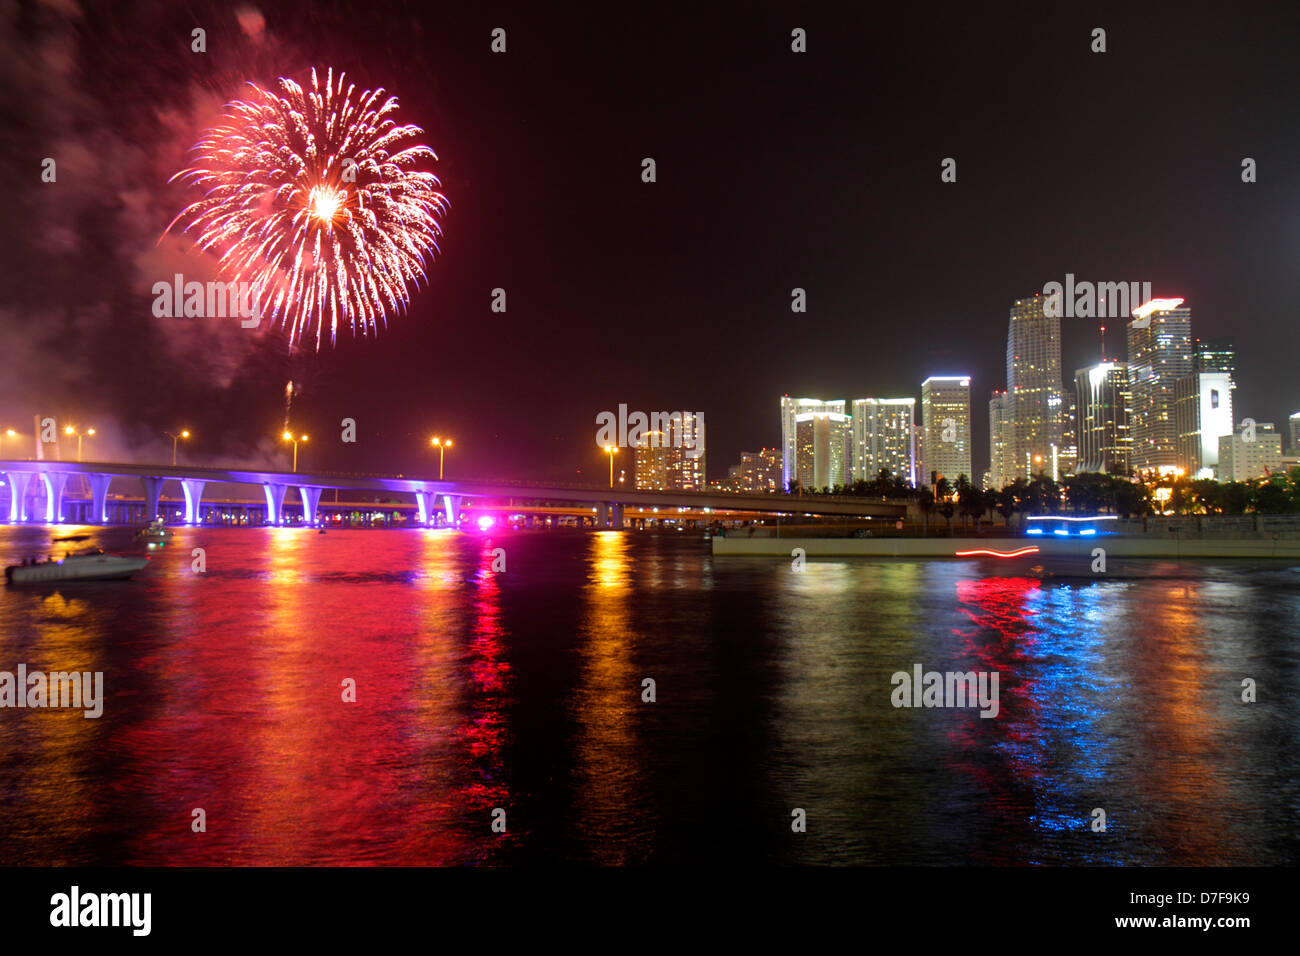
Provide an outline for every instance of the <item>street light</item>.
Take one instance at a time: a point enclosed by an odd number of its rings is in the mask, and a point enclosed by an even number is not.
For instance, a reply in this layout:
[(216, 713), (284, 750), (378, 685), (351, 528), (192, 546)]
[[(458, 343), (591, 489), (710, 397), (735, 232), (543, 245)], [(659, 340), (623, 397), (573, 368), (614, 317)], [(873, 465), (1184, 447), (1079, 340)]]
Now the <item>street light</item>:
[(453, 446), (452, 440), (441, 441), (437, 436), (431, 438), (431, 446), (439, 448), (440, 456), (439, 479), (442, 481), (445, 450)]
[(94, 437), (96, 433), (95, 428), (89, 428), (84, 434), (77, 428), (73, 426), (65, 426), (65, 435), (76, 435), (78, 442), (77, 461), (82, 462), (82, 443), (83, 437)]
[(187, 430), (182, 430), (179, 435), (168, 432), (164, 433), (173, 440), (173, 456), (172, 465), (176, 467), (177, 461), (177, 444), (179, 440), (189, 438), (191, 433)]
[(294, 438), (291, 432), (285, 431), (282, 435), (283, 440), (292, 442), (293, 446), (293, 472), (296, 473), (297, 468), (298, 442), (308, 443), (308, 437), (305, 433), (298, 438)]
[[(10, 438), (17, 437), (17, 434), (14, 429), (10, 428), (5, 430), (4, 434)], [(2, 450), (3, 444), (3, 437), (0, 437), (0, 450)], [(4, 457), (1, 454), (0, 457)]]
[(612, 445), (604, 446), (604, 451), (610, 456), (609, 460), (610, 474), (610, 487), (614, 488), (613, 465), (614, 456), (618, 450), (617, 446)]

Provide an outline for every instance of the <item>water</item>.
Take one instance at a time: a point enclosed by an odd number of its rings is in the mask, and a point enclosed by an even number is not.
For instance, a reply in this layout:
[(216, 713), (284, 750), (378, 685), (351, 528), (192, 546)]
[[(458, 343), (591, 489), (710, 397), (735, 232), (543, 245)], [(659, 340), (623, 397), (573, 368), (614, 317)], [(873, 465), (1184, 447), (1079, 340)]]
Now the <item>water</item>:
[[(702, 539), (557, 532), (486, 539), (449, 532), (182, 529), (135, 581), (0, 592), (0, 669), (103, 671), (106, 688), (103, 717), (85, 720), (80, 710), (0, 709), (0, 864), (416, 864), (639, 863), (1261, 865), (1300, 861), (1297, 702), (1300, 685), (1300, 571), (1184, 564), (1183, 577), (1046, 587), (989, 562), (814, 560), (798, 575), (784, 558), (713, 558)], [(890, 675), (919, 663), (927, 670), (998, 670), (1001, 714), (982, 720), (975, 709), (894, 709)], [(0, 564), (49, 550), (46, 529), (1, 527)], [(130, 548), (129, 531), (84, 529), (109, 551)], [(1259, 702), (1241, 703), (1241, 678), (1257, 680)], [(193, 547), (205, 548), (207, 573), (191, 571)], [(1094, 807), (1106, 810), (1107, 832), (1089, 830)], [(492, 573), (493, 547), (506, 548), (506, 572)], [(505, 834), (491, 831), (493, 808), (506, 810)], [(792, 833), (793, 810), (806, 811), (807, 833)], [(205, 810), (207, 832), (192, 832), (193, 809)], [(656, 702), (642, 702), (644, 679), (655, 680)], [(356, 703), (342, 701), (346, 678), (356, 681)]]

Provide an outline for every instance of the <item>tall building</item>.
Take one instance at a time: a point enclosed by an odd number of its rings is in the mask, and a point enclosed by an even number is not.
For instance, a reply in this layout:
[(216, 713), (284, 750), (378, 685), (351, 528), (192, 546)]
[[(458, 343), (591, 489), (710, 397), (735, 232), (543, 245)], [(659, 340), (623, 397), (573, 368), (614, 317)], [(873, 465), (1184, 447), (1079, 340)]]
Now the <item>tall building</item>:
[(1194, 339), (1193, 348), (1193, 372), (1223, 372), (1231, 376), (1236, 374), (1236, 352), (1234, 338), (1229, 337), (1210, 340)]
[(790, 484), (798, 478), (796, 443), (796, 416), (808, 413), (833, 414), (844, 415), (846, 410), (844, 400), (829, 401), (813, 398), (792, 398), (787, 395), (781, 398), (782, 455), (783, 465), (782, 481), (783, 489), (789, 490)]
[(931, 484), (933, 475), (943, 476), (953, 483), (962, 474), (972, 479), (972, 455), (969, 376), (933, 376), (922, 382), (922, 419), (924, 458), (919, 483), (927, 485)]
[(1133, 319), (1127, 326), (1128, 371), (1131, 396), (1130, 432), (1132, 440), (1132, 466), (1134, 470), (1172, 470), (1178, 466), (1178, 447), (1175, 417), (1175, 382), (1193, 372), (1190, 309), (1181, 307), (1182, 298), (1156, 298), (1133, 310)]
[(1177, 433), (1178, 466), (1190, 477), (1213, 477), (1219, 462), (1219, 437), (1233, 433), (1232, 391), (1234, 383), (1229, 371), (1198, 371), (1175, 381), (1175, 425)]
[(741, 452), (739, 463), (731, 468), (728, 482), (729, 490), (754, 493), (774, 494), (784, 490), (782, 483), (782, 457), (779, 449), (765, 448), (757, 452)]
[(913, 437), (915, 421), (915, 398), (869, 398), (855, 400), (852, 405), (853, 453), (852, 481), (873, 481), (883, 468), (912, 485), (916, 485), (916, 461)]
[(1291, 449), (1292, 453), (1300, 453), (1300, 412), (1296, 412), (1289, 416)]
[(635, 486), (641, 490), (670, 490), (699, 491), (706, 490), (706, 436), (696, 415), (686, 411), (669, 419), (667, 430), (646, 433), (635, 447)]
[(994, 390), (989, 402), (990, 438), (990, 464), (986, 486), (993, 489), (1001, 489), (1014, 481), (1015, 475), (1009, 460), (1009, 452), (1012, 434), (1008, 398), (1006, 390)]
[(1045, 296), (1037, 295), (1015, 300), (1010, 311), (1006, 355), (1007, 377), (1007, 397), (1011, 434), (1008, 462), (1015, 475), (1028, 478), (1040, 472), (1051, 473), (1052, 463), (1064, 446), (1064, 418), (1066, 413), (1061, 366), (1061, 336), (1059, 316), (1044, 314)]
[(1219, 454), (1218, 479), (1222, 482), (1242, 482), (1264, 477), (1279, 470), (1282, 464), (1281, 437), (1273, 423), (1257, 423), (1254, 430), (1253, 440), (1247, 440), (1250, 436), (1241, 425), (1236, 432), (1219, 437)]
[(1129, 433), (1129, 397), (1127, 364), (1122, 362), (1104, 362), (1075, 371), (1078, 440), (1078, 457), (1075, 472), (1125, 473), (1130, 469), (1131, 447)]
[(851, 421), (849, 416), (841, 413), (803, 412), (795, 416), (796, 450), (796, 468), (795, 479), (803, 491), (828, 489), (849, 484), (852, 444)]

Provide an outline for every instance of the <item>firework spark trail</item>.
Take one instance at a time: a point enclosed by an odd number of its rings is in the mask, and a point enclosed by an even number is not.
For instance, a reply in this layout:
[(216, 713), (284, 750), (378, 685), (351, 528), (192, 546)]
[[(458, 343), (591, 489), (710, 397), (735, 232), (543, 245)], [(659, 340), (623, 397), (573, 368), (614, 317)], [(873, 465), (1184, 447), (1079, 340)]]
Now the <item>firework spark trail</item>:
[(410, 143), (424, 131), (413, 125), (399, 125), (390, 117), (398, 103), (381, 88), (353, 97), (355, 87), (329, 71), (323, 88), (313, 68), (310, 91), (288, 78), (279, 78), (279, 94), (250, 83), (254, 95), (228, 104), (226, 115), (193, 148), (195, 164), (172, 177), (204, 191), (202, 197), (181, 211), (166, 231), (181, 223), (202, 250), (219, 252), (222, 274), (251, 284), (262, 315), (286, 328), (291, 348), (314, 329), (318, 351), (327, 320), (332, 345), (341, 323), (364, 336), (409, 305), (409, 285), (426, 278), (426, 268), (438, 252), (439, 218), (448, 208), (436, 175), (415, 168), (419, 161), (438, 158), (430, 147)]

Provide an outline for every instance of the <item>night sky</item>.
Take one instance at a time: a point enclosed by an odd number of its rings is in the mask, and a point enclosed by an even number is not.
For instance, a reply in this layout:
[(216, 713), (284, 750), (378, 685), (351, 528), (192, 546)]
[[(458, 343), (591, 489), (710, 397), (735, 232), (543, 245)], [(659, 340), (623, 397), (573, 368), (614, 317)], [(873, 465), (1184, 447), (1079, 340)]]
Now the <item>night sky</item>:
[[(192, 462), (284, 464), (282, 390), (290, 373), (306, 384), (294, 410), (295, 426), (314, 436), (302, 466), (365, 472), (437, 470), (427, 437), (453, 436), (449, 475), (604, 480), (605, 461), (595, 445), (596, 414), (624, 402), (632, 409), (705, 412), (710, 478), (722, 478), (740, 451), (778, 444), (780, 394), (841, 398), (916, 395), (928, 374), (971, 374), (976, 476), (987, 466), (988, 391), (1004, 387), (1007, 309), (1051, 280), (1150, 281), (1157, 296), (1185, 296), (1197, 337), (1235, 336), (1239, 354), (1236, 416), (1283, 423), (1300, 405), (1295, 369), (1297, 253), (1300, 249), (1299, 7), (1136, 12), (1121, 6), (885, 9), (875, 4), (727, 5), (703, 14), (685, 4), (527, 5), (520, 12), (498, 4), (51, 2), (0, 7), (4, 253), (0, 263), (0, 424), (29, 430), (37, 412), (100, 428), (96, 457), (166, 461), (164, 429), (193, 428)], [(161, 233), (191, 195), (167, 178), (186, 165), (186, 149), (248, 79), (267, 85), (283, 74), (305, 82), (312, 65), (345, 70), (363, 89), (381, 85), (401, 98), (400, 120), (423, 126), (450, 209), (428, 284), (377, 339), (341, 335), (335, 347), (291, 359), (282, 335), (215, 319), (155, 319), (150, 287), (179, 269), (200, 277), (204, 258)], [(1101, 356), (1096, 319), (1064, 319), (1064, 377)], [(358, 421), (356, 445), (338, 442), (342, 417)], [(942, 158), (957, 159), (957, 184), (940, 183)], [(190, 52), (193, 27), (207, 29), (207, 54)], [(790, 312), (794, 286), (807, 289), (808, 313)], [(40, 182), (42, 158), (57, 159), (57, 183)], [(808, 53), (791, 53), (792, 28), (807, 30)], [(1106, 28), (1107, 53), (1090, 52), (1092, 28)], [(507, 30), (507, 53), (490, 52), (492, 28)], [(1258, 183), (1241, 182), (1242, 158), (1257, 160)], [(508, 312), (490, 312), (492, 288), (506, 289)], [(658, 182), (641, 182), (642, 158), (656, 159)], [(1109, 322), (1108, 347), (1122, 349), (1121, 323)]]

